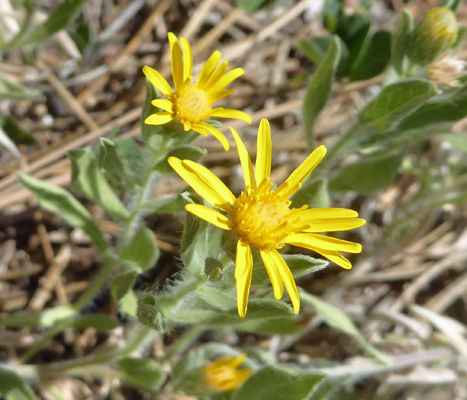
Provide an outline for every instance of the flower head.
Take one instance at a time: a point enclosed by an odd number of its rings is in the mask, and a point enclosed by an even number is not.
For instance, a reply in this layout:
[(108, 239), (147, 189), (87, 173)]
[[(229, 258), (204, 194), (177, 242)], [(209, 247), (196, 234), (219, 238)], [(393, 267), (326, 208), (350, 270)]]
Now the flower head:
[(220, 141), (226, 151), (230, 148), (226, 137), (217, 129), (205, 121), (212, 117), (240, 119), (251, 124), (251, 117), (242, 111), (220, 108), (213, 108), (213, 103), (232, 94), (235, 90), (225, 89), (230, 83), (245, 73), (242, 68), (237, 68), (225, 73), (228, 65), (227, 60), (219, 65), (221, 54), (218, 50), (212, 54), (203, 67), (197, 79), (196, 83), (192, 82), (192, 76), (193, 58), (190, 45), (187, 40), (181, 37), (179, 42), (173, 33), (168, 34), (171, 53), (172, 72), (174, 85), (174, 91), (164, 77), (157, 71), (147, 66), (143, 66), (143, 72), (149, 80), (167, 99), (157, 99), (152, 101), (152, 105), (164, 111), (150, 115), (144, 122), (149, 125), (163, 125), (175, 120), (179, 121), (186, 131), (193, 130), (204, 136), (210, 134)]
[(458, 87), (462, 86), (458, 79), (464, 75), (466, 66), (466, 62), (453, 56), (446, 56), (429, 64), (427, 70), (427, 78), (442, 88)]
[(237, 288), (237, 303), (239, 315), (245, 318), (252, 276), (253, 260), (251, 246), (258, 249), (272, 284), (274, 295), (277, 300), (282, 298), (284, 285), (291, 299), (296, 314), (299, 310), (300, 302), (293, 275), (278, 250), (286, 244), (297, 246), (317, 252), (343, 268), (350, 269), (352, 264), (338, 252), (360, 253), (362, 248), (360, 244), (318, 234), (317, 233), (348, 230), (362, 226), (366, 221), (358, 218), (358, 213), (352, 210), (337, 208), (324, 208), (308, 209), (306, 205), (299, 208), (291, 208), (291, 201), (287, 199), (298, 190), (305, 179), (321, 161), (326, 152), (326, 148), (321, 146), (314, 150), (292, 174), (275, 190), (270, 180), (272, 151), (270, 125), (264, 118), (259, 125), (256, 166), (255, 171), (245, 146), (236, 131), (231, 128), (237, 147), (245, 181), (245, 189), (237, 199), (223, 182), (203, 166), (191, 161), (170, 157), (168, 161), (174, 170), (200, 195), (208, 202), (225, 213), (221, 213), (203, 205), (193, 204), (186, 205), (186, 210), (222, 229), (235, 231), (239, 238), (237, 245), (235, 276)]
[(228, 391), (238, 389), (248, 378), (253, 372), (251, 369), (237, 369), (242, 363), (246, 357), (246, 353), (241, 356), (235, 357), (231, 357), (220, 359), (203, 368), (204, 382), (211, 392)]

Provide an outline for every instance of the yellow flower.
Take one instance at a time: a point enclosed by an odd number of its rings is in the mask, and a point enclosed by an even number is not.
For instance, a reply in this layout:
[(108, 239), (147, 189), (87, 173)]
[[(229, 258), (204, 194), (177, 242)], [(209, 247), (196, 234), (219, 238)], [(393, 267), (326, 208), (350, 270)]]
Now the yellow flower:
[(212, 393), (213, 392), (235, 390), (239, 388), (248, 378), (253, 372), (251, 369), (237, 369), (242, 363), (246, 357), (246, 353), (241, 356), (225, 358), (218, 360), (203, 368), (204, 382)]
[(360, 253), (362, 248), (360, 244), (318, 234), (324, 232), (343, 231), (359, 227), (365, 224), (365, 220), (357, 218), (358, 213), (352, 210), (339, 208), (321, 208), (309, 209), (305, 206), (298, 208), (290, 208), (291, 202), (288, 198), (298, 190), (305, 179), (321, 161), (326, 152), (326, 148), (321, 146), (314, 150), (294, 172), (276, 190), (270, 182), (271, 162), (271, 135), (269, 122), (264, 118), (260, 124), (258, 135), (256, 167), (255, 171), (244, 144), (235, 130), (230, 128), (235, 139), (244, 176), (245, 189), (237, 199), (223, 182), (206, 168), (192, 161), (170, 157), (168, 161), (174, 170), (201, 196), (208, 202), (228, 215), (198, 204), (186, 204), (186, 210), (206, 221), (224, 230), (234, 230), (238, 235), (239, 239), (237, 244), (235, 276), (237, 288), (237, 304), (240, 317), (245, 317), (251, 283), (253, 264), (251, 246), (258, 249), (272, 284), (274, 295), (277, 300), (282, 298), (284, 284), (292, 303), (296, 314), (300, 309), (300, 300), (292, 273), (284, 260), (277, 250), (288, 244), (315, 251), (345, 269), (351, 269), (351, 262), (338, 252)]
[(157, 99), (152, 101), (152, 105), (164, 111), (153, 114), (146, 118), (145, 123), (149, 125), (161, 125), (166, 124), (176, 119), (181, 123), (186, 131), (193, 130), (204, 136), (210, 134), (220, 141), (226, 151), (230, 148), (226, 138), (218, 129), (207, 123), (205, 121), (212, 117), (239, 119), (251, 124), (251, 117), (242, 111), (220, 108), (212, 108), (213, 103), (232, 94), (234, 90), (225, 90), (227, 86), (244, 73), (243, 68), (237, 68), (225, 73), (228, 65), (227, 60), (218, 66), (221, 56), (220, 51), (215, 51), (207, 61), (201, 70), (196, 83), (192, 83), (192, 76), (193, 58), (190, 45), (187, 40), (182, 37), (179, 42), (173, 33), (168, 34), (171, 52), (172, 72), (175, 90), (172, 89), (164, 77), (157, 71), (147, 66), (143, 66), (143, 72), (149, 80), (168, 99)]

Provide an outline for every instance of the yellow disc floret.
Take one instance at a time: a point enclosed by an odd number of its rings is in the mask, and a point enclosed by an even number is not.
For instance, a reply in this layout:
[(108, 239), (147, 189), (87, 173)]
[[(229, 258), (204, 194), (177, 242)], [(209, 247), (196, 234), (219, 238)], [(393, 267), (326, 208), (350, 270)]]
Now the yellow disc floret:
[(300, 209), (289, 209), (291, 202), (283, 198), (279, 192), (271, 191), (272, 183), (263, 182), (257, 189), (250, 192), (242, 192), (235, 205), (233, 213), (233, 221), (234, 229), (241, 238), (248, 243), (257, 247), (265, 249), (282, 247), (284, 238), (290, 234), (299, 231), (302, 227), (298, 226), (299, 220), (297, 212), (306, 208), (306, 206)]
[(188, 84), (178, 90), (175, 94), (174, 108), (177, 116), (182, 124), (188, 123), (192, 125), (197, 124), (209, 118), (210, 112), (212, 109), (208, 94), (203, 90), (194, 84)]

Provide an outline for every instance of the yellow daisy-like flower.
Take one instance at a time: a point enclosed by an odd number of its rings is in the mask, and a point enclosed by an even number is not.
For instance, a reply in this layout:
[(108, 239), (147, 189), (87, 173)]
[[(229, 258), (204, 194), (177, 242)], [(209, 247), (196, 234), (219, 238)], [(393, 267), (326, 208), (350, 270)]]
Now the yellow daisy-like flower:
[(218, 129), (207, 123), (205, 121), (212, 117), (239, 119), (251, 124), (251, 117), (242, 111), (222, 108), (213, 108), (213, 103), (232, 94), (234, 90), (226, 90), (226, 86), (245, 73), (241, 67), (225, 73), (228, 65), (227, 61), (218, 65), (222, 54), (216, 50), (209, 58), (201, 70), (196, 83), (192, 83), (192, 76), (193, 58), (190, 45), (187, 40), (181, 37), (179, 42), (173, 32), (168, 35), (170, 45), (173, 81), (175, 90), (172, 89), (166, 79), (157, 71), (147, 66), (143, 66), (143, 72), (149, 80), (167, 99), (157, 99), (152, 101), (152, 105), (164, 111), (153, 114), (146, 118), (145, 123), (149, 125), (161, 125), (166, 124), (176, 119), (181, 123), (186, 131), (193, 130), (204, 136), (210, 134), (220, 141), (226, 151), (230, 148), (226, 138)]
[(345, 269), (351, 269), (351, 262), (338, 252), (360, 253), (363, 248), (360, 244), (318, 234), (317, 233), (348, 230), (362, 226), (366, 221), (359, 218), (357, 212), (349, 209), (335, 208), (321, 208), (309, 209), (305, 206), (298, 208), (290, 208), (291, 202), (288, 198), (298, 190), (305, 179), (325, 156), (326, 148), (321, 146), (314, 150), (292, 174), (275, 190), (270, 182), (271, 164), (271, 133), (268, 120), (264, 119), (260, 123), (257, 142), (257, 155), (255, 171), (245, 146), (236, 131), (230, 127), (235, 139), (244, 176), (245, 189), (237, 199), (223, 182), (206, 168), (192, 161), (170, 157), (168, 161), (174, 170), (201, 196), (208, 202), (222, 211), (228, 216), (202, 205), (194, 204), (186, 204), (186, 210), (206, 221), (224, 230), (233, 230), (240, 236), (237, 244), (235, 276), (237, 288), (237, 304), (240, 317), (245, 317), (251, 283), (253, 264), (251, 246), (258, 249), (272, 284), (274, 295), (277, 300), (282, 298), (284, 284), (293, 305), (294, 312), (298, 313), (300, 306), (300, 300), (292, 273), (284, 260), (277, 250), (288, 244), (315, 251)]
[(206, 384), (210, 391), (214, 392), (236, 390), (244, 383), (253, 372), (251, 369), (237, 369), (243, 362), (246, 357), (246, 353), (241, 356), (225, 358), (218, 360), (203, 368), (204, 382)]

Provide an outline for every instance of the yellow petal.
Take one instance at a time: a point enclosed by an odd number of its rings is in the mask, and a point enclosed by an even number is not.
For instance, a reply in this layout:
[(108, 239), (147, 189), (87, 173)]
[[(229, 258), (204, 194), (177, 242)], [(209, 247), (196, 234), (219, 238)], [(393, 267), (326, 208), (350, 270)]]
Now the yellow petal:
[(143, 72), (150, 82), (163, 94), (167, 97), (170, 98), (173, 94), (173, 92), (170, 86), (166, 80), (160, 73), (153, 69), (147, 66), (143, 66)]
[(277, 190), (282, 192), (283, 196), (286, 198), (290, 197), (292, 194), (300, 188), (302, 183), (306, 178), (320, 162), (324, 157), (327, 150), (323, 144), (313, 151), (302, 163), (287, 179)]
[(232, 119), (237, 119), (242, 120), (248, 123), (249, 124), (251, 124), (251, 117), (247, 114), (242, 111), (236, 110), (219, 108), (215, 108), (210, 112), (210, 116), (212, 117), (216, 117)]
[(237, 244), (236, 259), (235, 275), (237, 290), (237, 304), (239, 316), (243, 319), (246, 315), (247, 308), (253, 267), (253, 260), (251, 250), (249, 244), (239, 240)]
[(320, 254), (325, 257), (332, 262), (345, 269), (351, 269), (352, 265), (350, 261), (339, 253), (338, 251), (325, 250), (312, 246), (311, 246), (306, 247), (306, 248)]
[(219, 62), (221, 57), (221, 53), (220, 52), (216, 50), (209, 58), (206, 62), (202, 68), (198, 77), (197, 82), (198, 86), (202, 89), (204, 89), (211, 75), (216, 68)]
[(240, 77), (240, 76), (244, 74), (244, 70), (241, 68), (235, 68), (224, 75), (219, 79), (217, 83), (213, 86), (211, 90), (214, 91), (218, 91), (223, 89), (226, 87), (236, 79)]
[(180, 46), (176, 37), (172, 32), (168, 34), (171, 52), (172, 76), (173, 74), (174, 86), (177, 90), (183, 83), (183, 66), (182, 55), (181, 51)]
[(201, 123), (196, 125), (200, 125), (220, 142), (224, 148), (225, 151), (229, 151), (230, 145), (227, 139), (224, 134), (219, 131), (218, 129), (207, 123)]
[(266, 249), (260, 249), (260, 254), (272, 285), (275, 299), (280, 300), (283, 296), (283, 283), (281, 279), (274, 260), (271, 255), (271, 251)]
[(269, 122), (267, 119), (262, 119), (259, 126), (257, 142), (257, 148), (256, 171), (256, 182), (258, 187), (264, 179), (269, 182), (271, 170), (272, 145), (271, 142), (271, 132)]
[(256, 186), (253, 166), (247, 150), (243, 142), (237, 132), (233, 128), (229, 127), (234, 137), (239, 156), (240, 162), (242, 167), (246, 189), (256, 189)]
[(296, 285), (292, 274), (288, 266), (285, 261), (279, 253), (274, 249), (270, 250), (271, 257), (276, 265), (276, 268), (280, 276), (280, 279), (283, 281), (292, 303), (294, 309), (294, 313), (297, 314), (300, 308), (300, 300)]
[(173, 120), (175, 118), (174, 117), (173, 113), (167, 112), (159, 112), (161, 113), (156, 113), (149, 116), (144, 120), (145, 124), (152, 125), (162, 125), (167, 123)]
[(208, 95), (209, 101), (211, 104), (234, 93), (236, 91), (231, 89), (232, 90), (223, 90), (215, 92), (210, 92)]
[(188, 204), (184, 207), (187, 211), (208, 222), (214, 225), (219, 228), (226, 230), (232, 230), (233, 226), (232, 222), (226, 217), (217, 211), (202, 205), (194, 204)]
[(168, 161), (172, 168), (202, 197), (212, 205), (219, 208), (228, 213), (232, 212), (231, 207), (235, 202), (236, 198), (232, 193), (219, 178), (206, 168), (190, 160), (181, 160), (175, 157), (169, 157)]
[(327, 236), (310, 233), (300, 233), (296, 234), (292, 234), (285, 238), (284, 242), (290, 244), (301, 247), (308, 248), (307, 246), (311, 246), (325, 250), (338, 251), (342, 251), (352, 253), (360, 253), (362, 250), (362, 246), (358, 243), (348, 241)]
[(332, 219), (349, 218), (358, 217), (358, 212), (350, 209), (340, 208), (311, 208), (303, 211), (302, 214), (304, 218), (319, 219)]
[[(346, 218), (342, 219), (314, 219), (310, 222), (311, 226), (303, 231), (306, 232), (313, 232), (317, 233), (324, 232), (331, 232), (344, 231), (354, 229), (362, 226), (367, 222), (363, 219), (359, 218)], [(300, 218), (300, 223), (305, 223), (305, 219)]]
[(163, 99), (155, 99), (150, 103), (156, 107), (168, 112), (173, 113), (173, 102), (169, 100)]
[(183, 81), (184, 83), (187, 79), (191, 80), (192, 76), (193, 58), (190, 44), (189, 43), (185, 38), (181, 37), (180, 40), (181, 45), (183, 53)]
[(204, 90), (209, 91), (219, 80), (225, 72), (227, 68), (228, 64), (227, 60), (226, 62), (221, 63), (218, 68), (214, 71), (212, 73), (209, 77), (205, 85)]

